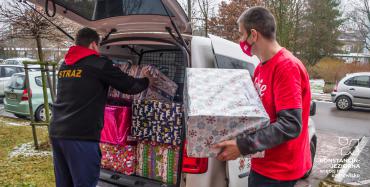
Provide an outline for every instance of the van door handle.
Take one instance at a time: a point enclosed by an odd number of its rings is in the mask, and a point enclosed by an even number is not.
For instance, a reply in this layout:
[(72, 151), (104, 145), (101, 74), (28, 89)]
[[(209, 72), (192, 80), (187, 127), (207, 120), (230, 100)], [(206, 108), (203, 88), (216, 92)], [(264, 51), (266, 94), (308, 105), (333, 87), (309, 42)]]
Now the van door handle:
[(349, 90), (354, 91), (355, 89), (354, 88), (350, 88)]

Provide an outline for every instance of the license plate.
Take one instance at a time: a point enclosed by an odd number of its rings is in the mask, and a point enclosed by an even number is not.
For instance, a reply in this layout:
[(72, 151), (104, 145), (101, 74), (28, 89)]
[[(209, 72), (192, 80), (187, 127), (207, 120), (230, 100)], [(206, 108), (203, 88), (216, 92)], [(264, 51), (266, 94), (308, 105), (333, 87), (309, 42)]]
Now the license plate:
[(7, 94), (7, 97), (10, 99), (16, 99), (17, 98), (16, 94), (12, 93), (8, 93), (10, 94)]

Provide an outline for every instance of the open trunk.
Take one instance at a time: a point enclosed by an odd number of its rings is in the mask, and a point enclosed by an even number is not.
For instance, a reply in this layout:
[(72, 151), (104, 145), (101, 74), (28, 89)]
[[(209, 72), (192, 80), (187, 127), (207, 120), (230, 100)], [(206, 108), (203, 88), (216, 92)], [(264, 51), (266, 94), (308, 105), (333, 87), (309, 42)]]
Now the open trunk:
[[(151, 41), (146, 41), (140, 38), (140, 41), (136, 40), (131, 40), (122, 42), (107, 44), (101, 48), (101, 53), (113, 60), (114, 64), (123, 64), (128, 63), (132, 65), (153, 65), (162, 73), (177, 84), (178, 88), (175, 96), (172, 102), (179, 103), (183, 103), (183, 93), (185, 70), (188, 65), (188, 56), (184, 49), (173, 44), (165, 43), (161, 43), (159, 40), (155, 42)], [(177, 164), (178, 168), (177, 180), (175, 184), (171, 185), (160, 181), (151, 179), (136, 175), (127, 175), (107, 169), (101, 169), (100, 179), (105, 182), (120, 186), (136, 186), (151, 187), (167, 185), (168, 186), (179, 186), (181, 181), (183, 150), (185, 138), (185, 131), (184, 120), (182, 124), (183, 129), (181, 137), (182, 142), (179, 151), (179, 159)], [(143, 43), (145, 44), (138, 44)]]

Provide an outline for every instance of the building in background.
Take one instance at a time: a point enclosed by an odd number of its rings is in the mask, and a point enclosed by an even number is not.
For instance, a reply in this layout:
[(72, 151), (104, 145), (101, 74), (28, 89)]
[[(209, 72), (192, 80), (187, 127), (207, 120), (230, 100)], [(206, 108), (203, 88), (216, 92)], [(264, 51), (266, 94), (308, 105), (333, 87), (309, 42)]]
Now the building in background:
[(343, 44), (341, 48), (339, 49), (343, 52), (332, 55), (335, 57), (341, 59), (345, 61), (345, 63), (351, 63), (355, 62), (363, 64), (370, 63), (370, 56), (369, 52), (366, 48), (365, 45), (366, 39), (357, 31), (350, 29), (346, 29), (348, 30), (343, 31), (341, 35), (337, 39)]

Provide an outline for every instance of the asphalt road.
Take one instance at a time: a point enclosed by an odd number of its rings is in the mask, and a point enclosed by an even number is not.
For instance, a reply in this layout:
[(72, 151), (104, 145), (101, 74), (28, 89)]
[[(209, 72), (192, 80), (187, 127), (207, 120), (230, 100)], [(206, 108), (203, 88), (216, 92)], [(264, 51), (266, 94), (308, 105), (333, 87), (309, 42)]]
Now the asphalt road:
[(355, 163), (346, 165), (351, 168), (346, 171), (345, 167), (341, 166), (339, 159), (343, 159), (354, 145), (364, 136), (370, 137), (370, 109), (355, 108), (349, 111), (339, 111), (332, 102), (317, 102), (317, 111), (316, 115), (312, 117), (314, 121), (316, 129), (316, 134), (318, 138), (316, 150), (316, 154), (312, 173), (308, 179), (300, 181), (296, 187), (311, 186), (318, 186), (320, 181), (339, 168), (340, 173), (344, 175), (344, 177), (336, 177), (340, 181), (335, 181), (347, 184), (358, 183), (363, 183), (363, 186), (370, 186), (370, 160), (369, 149), (370, 151), (370, 143), (365, 143), (363, 147), (360, 150), (358, 156), (354, 154), (349, 154), (351, 159), (355, 160)]
[(355, 108), (349, 111), (341, 111), (336, 108), (334, 103), (324, 102), (317, 102), (317, 111), (316, 115), (312, 117), (315, 123), (317, 130), (327, 131), (340, 134), (340, 135), (359, 136), (370, 136), (370, 109)]

